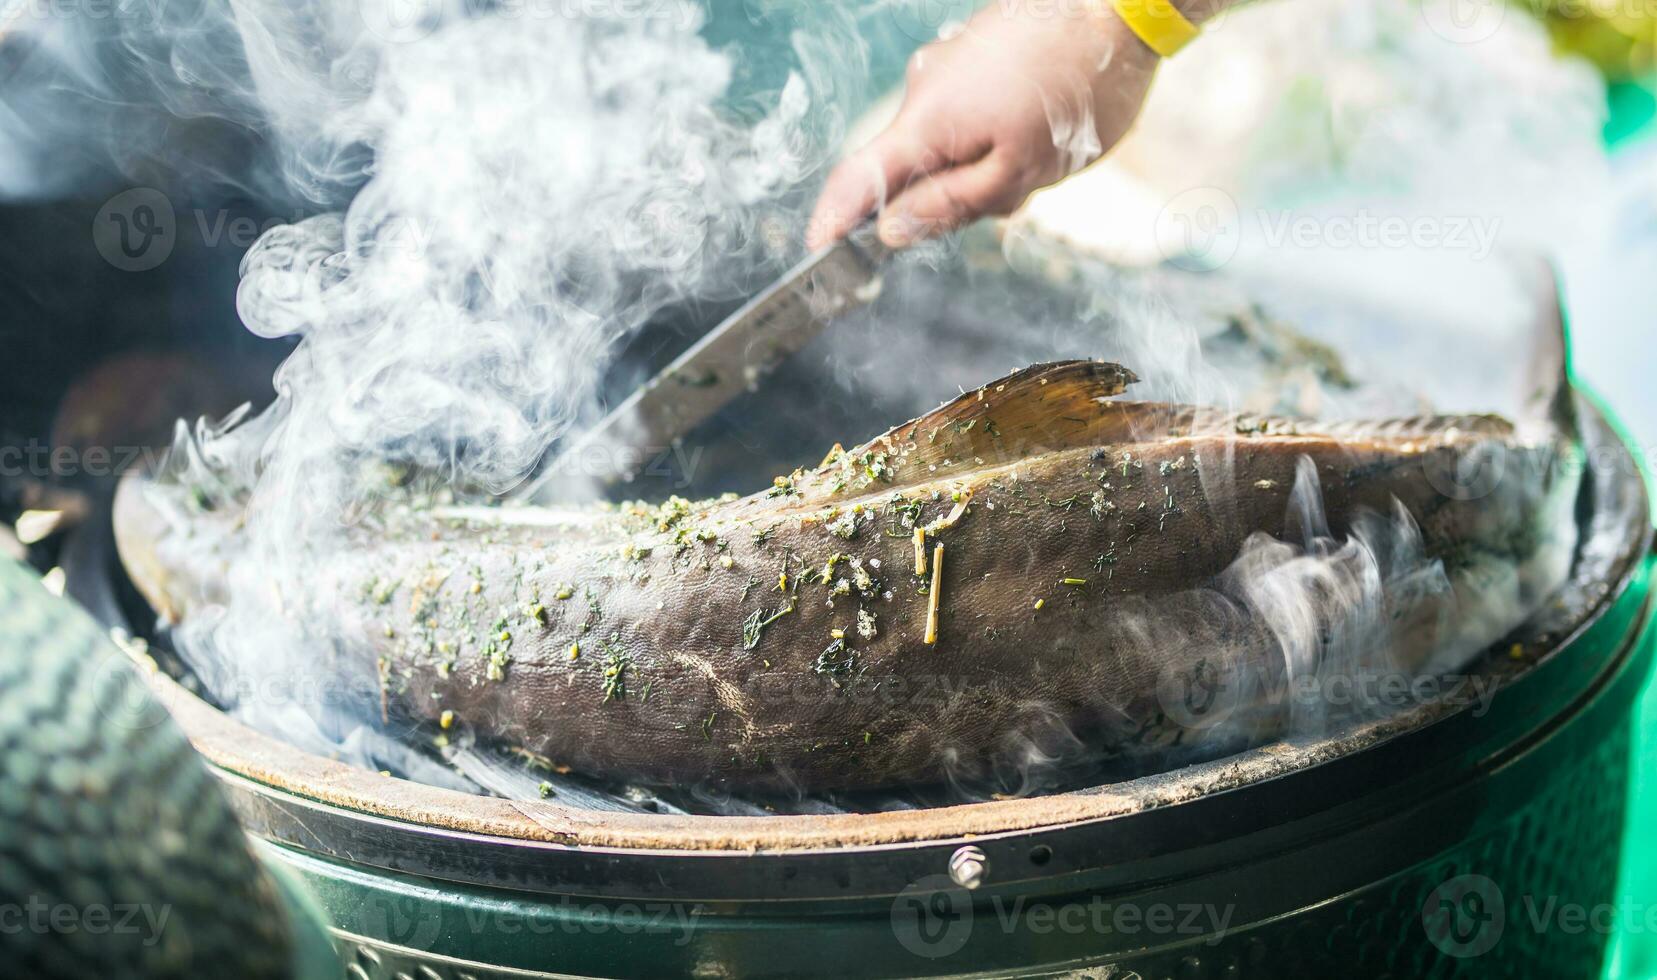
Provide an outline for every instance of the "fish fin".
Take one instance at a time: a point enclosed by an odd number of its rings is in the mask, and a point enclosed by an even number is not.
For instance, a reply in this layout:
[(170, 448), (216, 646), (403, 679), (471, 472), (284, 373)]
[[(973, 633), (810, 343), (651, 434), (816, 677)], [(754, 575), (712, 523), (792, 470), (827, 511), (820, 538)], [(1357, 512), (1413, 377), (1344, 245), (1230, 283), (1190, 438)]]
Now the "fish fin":
[(1515, 426), (1507, 418), (1493, 414), (1463, 414), (1459, 415), (1425, 415), (1379, 419), (1357, 419), (1305, 425), (1297, 432), (1308, 435), (1327, 436), (1350, 440), (1401, 440), (1408, 441), (1458, 436), (1485, 439), (1505, 439), (1514, 436)]
[(167, 516), (146, 493), (154, 486), (148, 474), (134, 471), (127, 474), (118, 482), (111, 516), (117, 553), (130, 581), (164, 622), (177, 622), (186, 610), (187, 599), (163, 555), (163, 541), (171, 534), (172, 526)]
[(1522, 402), (1522, 423), (1544, 423), (1563, 435), (1574, 435), (1578, 430), (1576, 406), (1570, 380), (1572, 370), (1569, 339), (1569, 329), (1564, 310), (1564, 299), (1556, 271), (1551, 263), (1539, 257), (1534, 260), (1539, 272), (1534, 278), (1536, 315), (1530, 327), (1531, 356), (1523, 380)]
[(1105, 361), (1072, 360), (1036, 364), (962, 394), (930, 413), (896, 427), (851, 451), (831, 452), (823, 465), (803, 477), (798, 490), (806, 500), (825, 499), (848, 488), (859, 489), (877, 484), (894, 487), (949, 476), (952, 471), (1015, 461), (1051, 451), (1134, 440), (1133, 435), (1166, 432), (1174, 419), (1190, 414), (1184, 407), (1145, 403), (1108, 403), (1138, 379), (1128, 368)]

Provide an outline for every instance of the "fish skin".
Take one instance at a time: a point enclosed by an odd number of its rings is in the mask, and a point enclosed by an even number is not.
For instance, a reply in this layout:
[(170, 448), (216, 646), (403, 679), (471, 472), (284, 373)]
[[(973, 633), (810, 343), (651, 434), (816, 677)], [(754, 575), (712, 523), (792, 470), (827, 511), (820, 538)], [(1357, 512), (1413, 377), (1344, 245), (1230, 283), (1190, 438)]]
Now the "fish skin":
[[(317, 571), (315, 596), (347, 597), (309, 614), (344, 639), (346, 665), (378, 672), (386, 701), (417, 718), (435, 722), (444, 711), (479, 734), (585, 772), (640, 781), (739, 789), (852, 790), (966, 777), (1018, 766), (1049, 729), (1075, 734), (1099, 752), (1128, 752), (1195, 736), (1170, 718), (1158, 686), (1222, 657), (1246, 664), (1258, 685), (1281, 684), (1286, 669), (1266, 627), (1204, 588), (1231, 565), (1253, 535), (1298, 540), (1307, 529), (1293, 492), (1309, 466), (1316, 475), (1329, 532), (1345, 536), (1366, 513), (1408, 512), (1429, 558), (1444, 562), (1456, 587), (1411, 617), (1401, 657), (1423, 664), (1450, 607), (1481, 586), (1458, 575), (1471, 553), (1534, 571), (1543, 589), (1559, 560), (1553, 529), (1576, 495), (1577, 469), (1556, 464), (1573, 441), (1522, 439), (1497, 416), (1466, 416), (1331, 426), (1113, 399), (1135, 378), (1104, 361), (1036, 365), (987, 385), (764, 493), (735, 500), (657, 507), (631, 506), (555, 528), (402, 511), (352, 530), (353, 545)], [(130, 479), (116, 506), (121, 556), (152, 605), (182, 617), (206, 598), (221, 554), (181, 559), (164, 544), (176, 531)], [(913, 534), (896, 515), (893, 494), (921, 503), (920, 523), (945, 521), (961, 496), (968, 503), (954, 524), (927, 535), (945, 549), (937, 643), (924, 643), (928, 598), (914, 572)], [(1512, 474), (1479, 495), (1442, 492), (1446, 477), (1474, 453), (1498, 452)], [(1254, 704), (1246, 714), (1253, 734), (1271, 734), (1286, 722), (1282, 709)], [(828, 584), (816, 580), (834, 553), (856, 557), (875, 585), (859, 590), (850, 559), (836, 563)], [(874, 614), (875, 636), (859, 635), (858, 610)], [(786, 610), (757, 635), (744, 621)], [(830, 651), (832, 629), (844, 630), (846, 650)], [(860, 506), (850, 539), (842, 520)]]

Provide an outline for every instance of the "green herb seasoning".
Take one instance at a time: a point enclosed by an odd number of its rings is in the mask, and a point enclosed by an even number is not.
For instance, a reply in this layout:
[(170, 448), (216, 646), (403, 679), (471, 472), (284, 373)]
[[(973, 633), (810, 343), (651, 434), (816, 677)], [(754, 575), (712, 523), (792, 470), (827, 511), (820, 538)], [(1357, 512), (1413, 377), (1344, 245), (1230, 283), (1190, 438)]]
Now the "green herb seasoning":
[(841, 681), (852, 674), (856, 667), (856, 651), (849, 647), (843, 638), (836, 638), (817, 657), (812, 667), (813, 673), (826, 677), (839, 689)]
[(757, 609), (743, 622), (743, 646), (745, 650), (753, 650), (759, 643), (765, 628), (784, 616), (794, 612), (794, 605), (791, 601), (788, 606), (779, 608), (774, 612), (768, 615), (762, 610)]
[(620, 701), (625, 700), (627, 694), (626, 675), (631, 666), (631, 660), (616, 642), (616, 636), (603, 642), (607, 656), (603, 676), (603, 689), (604, 695), (601, 703), (606, 703), (612, 700)]

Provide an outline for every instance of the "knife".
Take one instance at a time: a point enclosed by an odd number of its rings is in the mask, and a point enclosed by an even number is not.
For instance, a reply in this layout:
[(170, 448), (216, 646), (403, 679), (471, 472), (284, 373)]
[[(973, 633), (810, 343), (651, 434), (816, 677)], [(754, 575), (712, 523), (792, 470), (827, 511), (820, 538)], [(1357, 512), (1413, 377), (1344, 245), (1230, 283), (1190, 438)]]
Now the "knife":
[(629, 479), (652, 454), (668, 448), (739, 395), (756, 389), (763, 378), (840, 316), (869, 303), (879, 294), (881, 266), (889, 250), (880, 244), (870, 221), (844, 239), (811, 255), (738, 309), (632, 394), (560, 454), (550, 471), (609, 483)]

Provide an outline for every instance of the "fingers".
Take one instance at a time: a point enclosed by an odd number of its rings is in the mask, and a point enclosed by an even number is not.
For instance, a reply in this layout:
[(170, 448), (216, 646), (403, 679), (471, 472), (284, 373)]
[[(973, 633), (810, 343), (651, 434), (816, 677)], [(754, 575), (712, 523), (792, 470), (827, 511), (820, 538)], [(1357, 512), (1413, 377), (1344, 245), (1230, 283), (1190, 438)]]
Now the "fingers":
[(969, 164), (933, 174), (913, 183), (886, 206), (879, 225), (880, 240), (891, 248), (902, 248), (922, 239), (946, 233), (987, 214), (1008, 212), (1020, 203), (1024, 195), (1019, 168), (1011, 164), (1005, 154), (996, 152)]
[(937, 164), (926, 151), (924, 143), (914, 137), (899, 119), (864, 147), (840, 163), (830, 175), (821, 193), (807, 228), (807, 247), (817, 249), (842, 238), (873, 212), (882, 200), (900, 191)]

